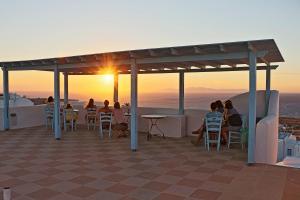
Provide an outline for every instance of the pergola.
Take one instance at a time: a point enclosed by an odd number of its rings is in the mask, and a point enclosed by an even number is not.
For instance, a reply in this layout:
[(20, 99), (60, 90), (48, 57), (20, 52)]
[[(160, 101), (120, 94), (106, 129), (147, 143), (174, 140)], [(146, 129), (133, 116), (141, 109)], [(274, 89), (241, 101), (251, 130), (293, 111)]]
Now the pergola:
[(50, 71), (54, 72), (54, 90), (55, 106), (54, 113), (55, 129), (54, 127), (55, 138), (59, 140), (61, 138), (60, 119), (60, 90), (59, 81), (61, 72), (64, 76), (64, 103), (68, 103), (68, 75), (93, 75), (107, 73), (108, 69), (115, 74), (114, 85), (114, 101), (118, 101), (118, 74), (131, 74), (131, 150), (135, 152), (138, 148), (137, 107), (137, 94), (138, 74), (171, 73), (179, 73), (179, 114), (184, 114), (184, 74), (194, 72), (218, 72), (249, 71), (249, 120), (248, 124), (249, 130), (248, 159), (248, 163), (254, 163), (254, 156), (256, 125), (256, 76), (257, 70), (266, 70), (266, 104), (268, 104), (270, 93), (271, 70), (275, 69), (279, 66), (270, 63), (279, 62), (285, 62), (273, 38), (265, 40), (259, 40), (223, 43), (199, 45), (182, 46), (123, 51), (74, 56), (43, 59), (6, 62), (0, 62), (3, 72), (3, 86), (4, 100), (3, 119), (4, 129), (8, 130), (10, 126), (9, 123), (9, 71), (24, 70), (29, 70)]

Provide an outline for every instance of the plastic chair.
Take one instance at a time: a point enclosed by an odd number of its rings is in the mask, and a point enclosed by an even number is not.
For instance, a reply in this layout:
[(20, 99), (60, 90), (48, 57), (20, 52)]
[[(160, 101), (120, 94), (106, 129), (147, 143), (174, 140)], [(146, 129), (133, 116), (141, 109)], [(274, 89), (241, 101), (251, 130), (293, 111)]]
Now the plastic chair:
[(54, 126), (54, 119), (53, 121), (54, 117), (54, 107), (52, 106), (47, 105), (45, 108), (45, 120), (46, 128), (48, 129), (49, 124), (51, 124), (51, 127), (53, 130)]
[(228, 129), (229, 134), (228, 139), (228, 149), (229, 149), (231, 144), (241, 144), (242, 150), (244, 149), (244, 144), (242, 143), (241, 134), (241, 129), (246, 127), (246, 125), (247, 117), (244, 115), (240, 115), (240, 116), (242, 120), (242, 126), (229, 126)]
[[(220, 149), (221, 131), (222, 126), (223, 114), (221, 113), (216, 113), (212, 114), (208, 114), (205, 119), (206, 127), (205, 142), (205, 146), (209, 152), (210, 149), (210, 144), (217, 144), (217, 151), (221, 150)], [(210, 135), (214, 135), (215, 137), (215, 139), (211, 139)]]
[(74, 112), (73, 109), (64, 109), (63, 113), (64, 117), (64, 129), (66, 132), (69, 125), (71, 127), (71, 131), (73, 131), (77, 129), (77, 117), (78, 119), (77, 113)]
[(103, 112), (100, 112), (99, 123), (100, 121), (100, 129), (99, 127), (100, 137), (102, 140), (103, 136), (104, 129), (108, 128), (107, 127), (103, 128), (103, 124), (104, 126), (108, 126), (109, 138), (111, 138), (112, 132), (112, 114), (111, 112), (107, 113)]
[(96, 108), (89, 108), (88, 110), (87, 108), (87, 113), (86, 118), (87, 126), (88, 130), (90, 130), (90, 126), (93, 126), (94, 131), (96, 128), (97, 116), (97, 112)]

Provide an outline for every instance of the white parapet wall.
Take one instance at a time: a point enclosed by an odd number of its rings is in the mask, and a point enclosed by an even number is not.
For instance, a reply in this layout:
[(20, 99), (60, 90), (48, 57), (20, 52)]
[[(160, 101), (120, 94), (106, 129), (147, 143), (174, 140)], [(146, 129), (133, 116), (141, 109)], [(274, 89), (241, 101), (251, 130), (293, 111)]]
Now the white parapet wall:
[[(45, 111), (45, 105), (36, 105), (38, 106), (34, 106), (14, 107), (10, 108), (9, 112), (10, 114), (10, 128), (13, 129), (17, 129), (30, 127), (41, 126), (45, 124), (45, 114), (44, 109)], [(0, 109), (0, 130), (3, 130), (3, 109)]]
[(277, 160), (278, 146), (278, 134), (279, 112), (279, 92), (277, 91), (271, 91), (267, 116), (258, 122), (256, 130), (255, 160), (257, 163), (276, 164)]

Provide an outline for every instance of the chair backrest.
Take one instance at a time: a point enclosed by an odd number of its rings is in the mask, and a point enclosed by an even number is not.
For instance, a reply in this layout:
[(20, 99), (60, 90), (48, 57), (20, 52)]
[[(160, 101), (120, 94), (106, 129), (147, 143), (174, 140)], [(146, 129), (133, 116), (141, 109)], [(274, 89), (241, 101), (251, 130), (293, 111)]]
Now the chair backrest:
[(54, 113), (54, 107), (52, 106), (47, 105), (45, 108), (45, 111), (46, 117), (53, 117)]
[(221, 113), (215, 112), (217, 113), (208, 113), (205, 118), (206, 126), (206, 130), (209, 132), (219, 132), (221, 131), (223, 116), (223, 114)]
[(107, 113), (103, 112), (100, 112), (100, 123), (107, 122), (111, 123), (112, 121), (112, 112)]
[(75, 119), (75, 115), (73, 111), (73, 109), (64, 109), (64, 116), (66, 121), (67, 119), (67, 121)]
[(87, 118), (96, 118), (97, 114), (97, 109), (95, 108), (88, 108), (87, 111)]
[(242, 120), (242, 128), (246, 128), (247, 126), (247, 117), (248, 116), (244, 115), (241, 114), (240, 116)]

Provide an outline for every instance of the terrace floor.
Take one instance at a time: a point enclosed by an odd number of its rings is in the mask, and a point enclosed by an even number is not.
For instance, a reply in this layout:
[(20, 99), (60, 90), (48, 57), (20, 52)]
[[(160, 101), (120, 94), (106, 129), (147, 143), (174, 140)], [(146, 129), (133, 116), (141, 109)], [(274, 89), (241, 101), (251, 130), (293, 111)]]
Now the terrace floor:
[(118, 138), (99, 140), (97, 132), (87, 131), (83, 128), (76, 132), (63, 133), (63, 138), (59, 141), (54, 140), (51, 131), (47, 131), (44, 127), (36, 127), (0, 133), (0, 187), (11, 187), (13, 200), (42, 199), (68, 200), (87, 199), (107, 199), (111, 200), (118, 199), (162, 199), (166, 200), (195, 199), (273, 199), (300, 199), (300, 169), (295, 169), (275, 166), (259, 165), (259, 164), (249, 167), (245, 165), (246, 153), (238, 149), (229, 150), (224, 147), (222, 152), (207, 152), (203, 147), (196, 147), (190, 144), (190, 138), (172, 139), (153, 138), (150, 142), (145, 140), (145, 135), (140, 134), (139, 151), (133, 153), (129, 149), (129, 138)]

